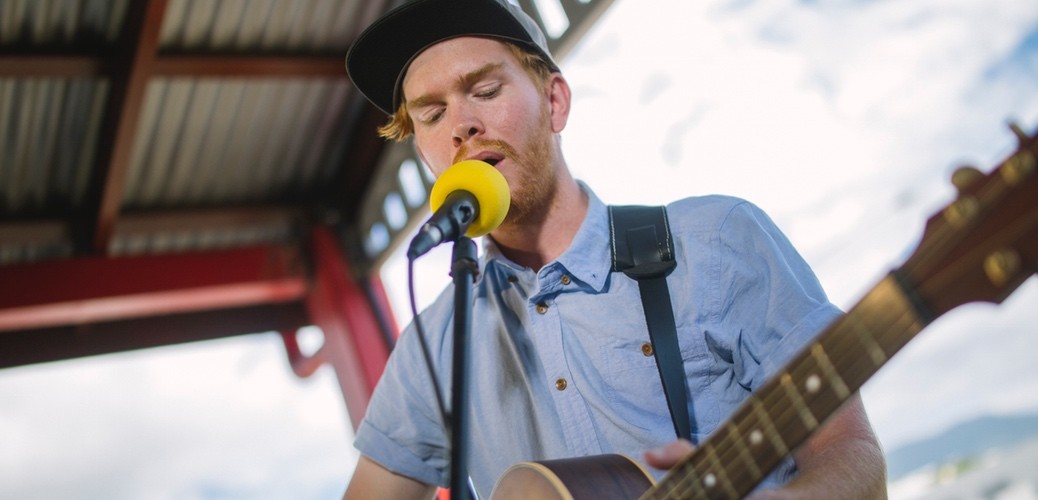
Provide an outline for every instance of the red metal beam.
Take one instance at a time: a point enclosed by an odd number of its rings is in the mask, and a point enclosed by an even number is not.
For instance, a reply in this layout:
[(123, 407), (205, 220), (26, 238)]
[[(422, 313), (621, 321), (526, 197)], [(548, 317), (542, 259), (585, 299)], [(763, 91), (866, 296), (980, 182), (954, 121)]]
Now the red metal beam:
[(0, 368), (4, 368), (104, 354), (277, 330), (281, 331), (301, 328), (308, 320), (301, 301), (282, 304), (268, 304), (229, 309), (178, 314), (72, 326), (65, 326), (0, 333)]
[[(315, 279), (310, 295), (306, 298), (306, 306), (313, 323), (321, 328), (325, 339), (320, 355), (334, 366), (354, 428), (360, 423), (376, 384), (384, 369), (390, 350), (374, 306), (387, 312), (386, 303), (373, 304), (352, 272), (334, 236), (328, 228), (318, 227), (311, 232), (311, 248)], [(379, 289), (370, 295), (377, 301), (386, 299), (377, 279), (373, 284)], [(390, 318), (386, 327), (395, 330), (396, 326)]]
[(299, 252), (290, 247), (262, 246), (235, 250), (115, 258), (93, 257), (0, 267), (0, 332), (64, 325), (81, 325), (95, 322), (260, 304), (281, 303), (299, 300), (305, 295), (308, 284)]

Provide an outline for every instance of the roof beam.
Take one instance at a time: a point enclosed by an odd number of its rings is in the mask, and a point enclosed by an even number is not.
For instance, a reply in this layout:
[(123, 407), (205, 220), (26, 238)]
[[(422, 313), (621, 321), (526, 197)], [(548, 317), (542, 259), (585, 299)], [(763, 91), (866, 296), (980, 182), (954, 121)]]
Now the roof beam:
[[(165, 55), (156, 57), (151, 63), (150, 69), (153, 76), (236, 77), (283, 77), (346, 78), (344, 56), (282, 55), (273, 56), (251, 55), (246, 56), (228, 55)], [(31, 78), (57, 78), (102, 77), (121, 70), (115, 60), (107, 57), (63, 54), (49, 55), (2, 54), (0, 58), (0, 77)]]
[(0, 281), (23, 285), (0, 288), (0, 338), (5, 332), (68, 325), (82, 325), (98, 322), (263, 304), (301, 301), (309, 287), (302, 256), (295, 247), (271, 245), (220, 251), (111, 258), (91, 257), (0, 267)]
[(309, 324), (305, 309), (299, 301), (282, 304), (269, 304), (219, 310), (187, 313), (158, 317), (140, 318), (92, 324), (55, 327), (11, 332), (0, 334), (0, 368), (5, 368), (103, 354), (271, 331), (291, 331)]
[(140, 112), (156, 55), (163, 18), (167, 7), (167, 0), (130, 2), (116, 60), (118, 69), (111, 74), (105, 117), (102, 124), (97, 165), (91, 180), (91, 192), (97, 194), (91, 204), (91, 219), (84, 224), (85, 234), (79, 235), (80, 250), (103, 255), (107, 250), (117, 220)]

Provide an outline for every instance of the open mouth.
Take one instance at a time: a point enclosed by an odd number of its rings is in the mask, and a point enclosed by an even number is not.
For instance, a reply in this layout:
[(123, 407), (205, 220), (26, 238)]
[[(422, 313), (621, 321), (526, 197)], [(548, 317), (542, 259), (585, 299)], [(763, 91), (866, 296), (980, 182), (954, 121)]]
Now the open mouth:
[(480, 152), (471, 158), (474, 159), (485, 162), (491, 165), (491, 166), (495, 166), (505, 159), (505, 155), (499, 152), (491, 150), (485, 150)]

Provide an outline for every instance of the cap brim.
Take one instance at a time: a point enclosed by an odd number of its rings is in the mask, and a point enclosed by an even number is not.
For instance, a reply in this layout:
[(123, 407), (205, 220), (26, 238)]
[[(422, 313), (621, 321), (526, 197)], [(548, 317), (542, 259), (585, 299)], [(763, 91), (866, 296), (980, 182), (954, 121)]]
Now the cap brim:
[(497, 1), (477, 0), (421, 0), (406, 4), (381, 18), (367, 28), (350, 48), (346, 58), (347, 72), (353, 82), (365, 97), (387, 114), (392, 114), (397, 106), (397, 95), (404, 72), (414, 57), (430, 46), (440, 41), (460, 36), (487, 36), (517, 42), (544, 56), (549, 63), (554, 65), (550, 55), (535, 43), (527, 29), (506, 7)]

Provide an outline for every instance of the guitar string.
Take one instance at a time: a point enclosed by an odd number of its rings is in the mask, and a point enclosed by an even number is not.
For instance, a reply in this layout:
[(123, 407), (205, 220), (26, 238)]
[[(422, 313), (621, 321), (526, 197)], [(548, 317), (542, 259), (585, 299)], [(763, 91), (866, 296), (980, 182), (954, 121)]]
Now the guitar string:
[[(761, 404), (773, 410), (763, 417), (772, 420), (772, 424), (782, 428), (787, 428), (794, 423), (801, 420), (799, 413), (805, 407), (795, 404), (790, 404), (791, 399), (782, 389), (781, 384), (773, 384), (772, 390), (761, 399)], [(762, 477), (762, 473), (755, 474), (743, 467), (735, 470), (736, 474), (725, 474), (725, 470), (713, 471), (710, 465), (701, 460), (693, 464), (693, 469), (698, 473), (698, 478), (687, 477), (691, 480), (701, 478), (706, 478), (708, 474), (713, 474), (714, 484), (720, 476), (730, 484), (743, 485), (752, 481), (755, 485)], [(735, 455), (748, 446), (743, 442), (722, 439), (717, 445), (712, 447), (723, 463), (740, 464)], [(810, 356), (800, 357), (799, 362), (790, 372), (796, 380), (805, 380), (806, 376), (798, 372), (805, 370), (813, 371), (813, 367), (809, 365)], [(845, 348), (832, 350), (837, 363), (843, 363), (847, 356), (847, 350), (853, 348), (851, 344), (839, 338), (835, 338), (837, 345)], [(762, 423), (760, 415), (749, 413), (759, 421), (754, 422), (745, 418), (733, 423), (737, 428), (745, 427), (748, 423), (752, 428), (760, 429)], [(775, 452), (767, 457), (773, 459), (768, 463), (755, 462), (761, 467), (771, 468), (783, 459), (784, 454), (780, 454), (778, 450), (768, 450)], [(887, 331), (901, 321), (899, 319), (891, 323), (889, 327), (881, 327), (883, 331)], [(802, 422), (807, 435), (815, 429)], [(745, 429), (740, 429), (743, 436), (748, 434)], [(875, 371), (876, 366), (872, 365), (868, 369)], [(907, 314), (902, 314), (901, 319), (905, 318)], [(853, 359), (862, 359), (860, 355)], [(731, 496), (727, 492), (724, 496)]]
[[(727, 422), (739, 430), (741, 435), (748, 435), (744, 428), (748, 422), (750, 426), (750, 434), (754, 429), (767, 431), (768, 435), (773, 434), (773, 429), (763, 428), (767, 424), (773, 424), (778, 421), (780, 425), (785, 419), (790, 418), (789, 411), (781, 411), (789, 408), (786, 404), (786, 398), (781, 399), (781, 404), (774, 402), (776, 393), (770, 392), (765, 394), (752, 396), (758, 399), (761, 404), (780, 412), (772, 418), (766, 420), (761, 418), (756, 412), (748, 412), (744, 414), (740, 411), (735, 414), (736, 420)], [(699, 485), (699, 477), (704, 477), (707, 472), (701, 470), (701, 463), (691, 463), (694, 472), (698, 472), (698, 478), (686, 475), (684, 480), (674, 484), (679, 488), (684, 486), (686, 490), (688, 485), (682, 485), (683, 482), (687, 482), (691, 485)], [(731, 451), (739, 452), (739, 448), (746, 448), (745, 444), (738, 447), (733, 446), (729, 449), (725, 447), (723, 439), (719, 446), (714, 447), (724, 459)], [(780, 386), (768, 384), (768, 390), (776, 390)], [(755, 417), (757, 422), (749, 421), (748, 417)], [(704, 447), (711, 445), (709, 439)], [(775, 450), (777, 456), (781, 450)], [(764, 418), (768, 418), (767, 411)], [(799, 362), (801, 358), (794, 360)], [(781, 459), (779, 455), (775, 458)], [(741, 442), (735, 442), (741, 445)], [(755, 404), (751, 402), (747, 404)]]
[[(921, 330), (922, 322), (914, 313), (909, 302), (903, 298), (897, 305), (901, 307), (902, 312), (889, 326), (870, 329), (879, 335), (871, 335), (873, 341), (882, 346), (885, 340), (881, 338), (891, 333), (898, 334), (894, 339), (898, 343), (883, 351), (884, 358), (889, 358), (898, 351)], [(832, 335), (826, 335), (810, 345), (819, 345), (835, 366), (842, 366), (849, 355), (854, 363), (871, 358), (871, 356), (861, 356), (861, 348), (868, 351), (871, 346), (862, 345), (866, 339), (846, 332), (841, 335), (839, 327)], [(942, 225), (935, 230), (935, 234), (926, 245), (922, 245), (915, 257), (915, 262), (931, 262), (931, 253), (939, 251), (944, 252), (943, 248), (948, 241), (958, 237), (958, 231), (953, 229), (949, 232), (948, 226)], [(721, 461), (732, 454), (745, 456), (746, 445), (740, 440), (722, 437), (719, 446), (706, 450), (715, 452), (705, 456)], [(808, 350), (795, 360), (797, 363), (789, 372), (808, 370), (808, 376), (817, 375), (816, 370), (821, 368)], [(1008, 186), (997, 185), (983, 190), (976, 195), (986, 208), (992, 199), (999, 199)], [(864, 373), (865, 377), (861, 383), (855, 382), (854, 393), (885, 363), (885, 359), (873, 360)], [(858, 328), (865, 326), (858, 314), (847, 314), (844, 321), (855, 323), (851, 325), (841, 324), (845, 328)], [(779, 416), (780, 421), (797, 418), (789, 410), (793, 408), (793, 413), (800, 413), (798, 408), (783, 405), (782, 412)], [(850, 365), (850, 370), (835, 370), (835, 374), (846, 383), (847, 379), (855, 375), (855, 367)], [(907, 319), (910, 323), (905, 327), (911, 334), (905, 338), (899, 334), (901, 330), (892, 328)], [(733, 426), (738, 434), (745, 434), (740, 425), (747, 423), (745, 419), (739, 422), (726, 422), (724, 427)], [(860, 349), (853, 352), (854, 347), (846, 341), (847, 337), (857, 338), (856, 344)], [(689, 461), (693, 469), (705, 462), (701, 459)], [(764, 396), (781, 395), (778, 390), (780, 385), (776, 383), (773, 392)], [(761, 474), (757, 472), (750, 472), (749, 477), (759, 481)], [(710, 473), (708, 466), (706, 472), (695, 470), (701, 478)], [(825, 379), (832, 389), (832, 379), (828, 375)], [(684, 479), (677, 484), (693, 479), (686, 474)], [(702, 490), (697, 481), (692, 481), (697, 490)], [(842, 404), (846, 399), (837, 397), (837, 403)], [(727, 463), (739, 463), (733, 457)], [(801, 372), (801, 377), (793, 377), (799, 380), (806, 380)], [(831, 340), (831, 344), (828, 349), (824, 344)], [(776, 397), (771, 397), (765, 404), (773, 401)], [(814, 365), (809, 365), (808, 361), (813, 361)], [(730, 482), (733, 477), (726, 477)]]
[[(761, 404), (770, 408), (779, 408), (778, 414), (771, 420), (773, 424), (800, 419), (799, 415), (802, 405), (789, 405), (789, 398), (779, 390), (781, 385), (775, 384), (772, 391), (764, 395), (767, 399), (761, 400)], [(855, 362), (864, 358), (853, 352), (855, 346), (845, 340), (850, 334), (828, 336), (813, 344), (824, 344), (826, 340), (835, 340), (835, 348), (828, 349), (830, 356), (837, 365), (841, 364), (850, 356)], [(718, 445), (711, 447), (721, 463), (738, 463), (737, 457), (747, 446), (742, 442), (722, 438)], [(688, 490), (694, 485), (696, 489), (703, 490), (698, 480), (711, 473), (710, 467), (704, 465), (701, 459), (697, 462), (690, 461), (691, 466), (697, 474), (698, 479), (687, 475), (681, 480), (673, 488)], [(808, 350), (807, 355), (798, 357), (796, 365), (791, 371), (798, 380), (806, 380), (805, 376), (794, 372), (808, 369), (814, 371), (805, 361), (812, 359)], [(876, 330), (883, 332), (889, 331), (906, 318), (914, 322), (914, 317), (909, 315), (911, 311), (905, 310), (887, 326), (880, 325)], [(762, 474), (754, 474), (744, 471), (741, 475), (724, 478), (732, 484), (746, 476), (754, 480), (759, 480)], [(743, 418), (738, 422), (728, 422), (736, 427), (743, 436), (747, 435), (746, 430), (740, 428), (751, 422)], [(758, 430), (762, 423), (758, 421), (750, 428)], [(878, 366), (873, 364), (869, 368), (873, 374)], [(782, 455), (776, 454), (776, 463), (782, 460)], [(686, 482), (691, 482), (690, 486), (681, 484)], [(716, 473), (713, 481), (718, 481)]]
[[(930, 262), (934, 252), (946, 252), (944, 248), (947, 242), (959, 237), (959, 231), (946, 225), (942, 225), (935, 229), (935, 234), (926, 245), (922, 245), (916, 257), (915, 262)], [(850, 345), (843, 340), (851, 334), (845, 333), (843, 335), (825, 336), (811, 345), (821, 346), (823, 352), (835, 361), (837, 366), (843, 366)], [(999, 182), (993, 185), (989, 184), (977, 194), (983, 210), (987, 210), (992, 201), (1001, 198), (1009, 187)], [(808, 376), (817, 376), (816, 369), (821, 369), (816, 359), (806, 352), (795, 360), (797, 364), (789, 371), (796, 380), (807, 380), (798, 376), (793, 372), (808, 370)], [(718, 448), (727, 447), (716, 453), (724, 458), (733, 454), (744, 457), (742, 448), (746, 447), (742, 441), (724, 437), (720, 442)], [(886, 349), (884, 353), (886, 357), (892, 356), (896, 352), (919, 331), (919, 328), (912, 328), (913, 334), (892, 349)], [(853, 365), (850, 370), (844, 370), (842, 374), (838, 369), (836, 373), (843, 381), (856, 374)], [(881, 342), (884, 334), (898, 331), (889, 327), (875, 329), (880, 336), (874, 340)], [(850, 313), (845, 321), (855, 323), (850, 327), (858, 327), (860, 322), (860, 315)], [(907, 301), (902, 300), (900, 306), (904, 309), (898, 320), (891, 327), (905, 318), (911, 313), (910, 309), (904, 307)], [(883, 363), (874, 363), (868, 369), (866, 379), (877, 371)], [(789, 415), (789, 408), (785, 407), (778, 418), (783, 420), (796, 417)], [(738, 433), (742, 433), (739, 423), (726, 423), (726, 426), (733, 425)], [(828, 350), (825, 345), (828, 340), (833, 340)], [(776, 385), (774, 395), (781, 396)], [(855, 356), (854, 361), (868, 357), (860, 356)], [(832, 379), (825, 377), (829, 384), (832, 389)], [(914, 323), (918, 321), (913, 317), (908, 317)], [(750, 473), (751, 477), (761, 475), (756, 473)], [(856, 384), (855, 390), (859, 389), (861, 384)], [(732, 463), (739, 462), (731, 457)], [(798, 405), (794, 405), (794, 409), (799, 410)], [(858, 344), (861, 344), (862, 339), (858, 338)], [(833, 333), (839, 334), (839, 330)], [(805, 424), (805, 428), (811, 426)], [(768, 400), (765, 404), (772, 402)]]
[[(849, 356), (853, 363), (871, 358), (871, 356), (861, 356), (861, 349), (868, 350), (870, 346), (862, 345), (865, 339), (847, 332), (840, 335), (841, 328), (837, 328), (831, 335), (825, 335), (816, 342), (812, 342), (811, 346), (819, 345), (835, 366), (842, 366)], [(885, 358), (891, 357), (898, 351), (921, 330), (921, 321), (915, 314), (907, 300), (902, 299), (898, 305), (902, 312), (888, 326), (869, 329), (866, 325), (865, 329), (879, 335), (871, 335), (873, 341), (882, 346), (884, 342), (883, 337), (890, 333), (898, 334), (899, 330), (892, 327), (908, 319), (911, 333), (907, 338), (901, 338), (900, 333), (894, 340), (899, 343), (892, 346), (892, 352), (882, 349)], [(946, 224), (937, 228), (927, 244), (921, 246), (914, 258), (914, 262), (929, 262), (934, 252), (943, 251), (944, 244), (958, 236), (958, 231), (953, 229), (950, 233)], [(746, 456), (746, 445), (740, 440), (722, 436), (718, 445), (706, 450), (714, 452), (705, 456), (721, 463), (739, 463), (730, 455)], [(796, 365), (788, 372), (797, 380), (807, 380), (802, 373), (797, 377), (792, 372), (808, 370), (808, 377), (817, 375), (816, 371), (821, 368), (809, 351), (805, 351), (795, 359)], [(801, 410), (798, 405), (778, 404), (782, 411), (772, 422), (796, 419)], [(983, 190), (977, 196), (985, 207), (991, 199), (1000, 197), (1007, 186), (1003, 185)], [(673, 486), (668, 488), (668, 492), (677, 492), (683, 482), (692, 481), (691, 485), (683, 487), (686, 491), (692, 489), (703, 490), (698, 480), (685, 473), (683, 478)], [(873, 360), (864, 373), (866, 378), (860, 383), (855, 383), (854, 393), (885, 363), (885, 359), (878, 361)], [(772, 391), (764, 396), (770, 399), (761, 403), (765, 405), (773, 402), (778, 396), (783, 404), (789, 398), (781, 396), (779, 384), (775, 384)], [(844, 315), (843, 321), (857, 323), (849, 326), (845, 324), (839, 325), (845, 328), (860, 327), (864, 325), (860, 318), (853, 314)], [(744, 429), (739, 428), (744, 424), (751, 423), (744, 418), (738, 422), (727, 421), (722, 427), (733, 426), (738, 434), (745, 435)], [(854, 374), (855, 366), (849, 365), (851, 369), (834, 370), (835, 374), (846, 383), (847, 379)], [(695, 469), (706, 460), (701, 458), (697, 461), (696, 457), (703, 455), (697, 453), (691, 460), (678, 466), (684, 469), (690, 466)], [(762, 473), (750, 471), (749, 477), (756, 481), (760, 480)], [(694, 470), (700, 478), (711, 474), (709, 466), (706, 471)], [(824, 378), (832, 389), (832, 373)], [(854, 345), (846, 341), (848, 336), (857, 339)], [(729, 476), (724, 478), (730, 482), (734, 479), (722, 471), (720, 473)], [(756, 430), (762, 422), (757, 422), (751, 429)], [(838, 404), (842, 404), (846, 398), (837, 398)], [(832, 345), (827, 348), (824, 344), (831, 339)], [(808, 429), (808, 436), (815, 429)], [(808, 361), (813, 361), (814, 365), (809, 365)], [(860, 347), (856, 352), (854, 346)], [(861, 305), (865, 303), (864, 298)]]
[[(857, 336), (846, 334), (841, 335), (825, 336), (813, 344), (823, 345), (827, 340), (832, 340), (835, 344), (828, 349), (822, 346), (836, 365), (842, 365), (849, 355), (853, 356), (852, 360), (867, 359), (867, 357), (847, 352), (854, 347), (846, 341), (846, 337), (857, 338)], [(773, 422), (784, 422), (797, 417), (798, 408), (788, 404), (787, 397), (780, 392), (777, 383), (771, 392), (764, 395), (766, 399), (762, 402), (766, 407), (773, 408), (778, 407), (780, 412)], [(902, 312), (889, 326), (880, 326), (870, 329), (879, 336), (873, 335), (875, 341), (882, 345), (886, 334), (893, 331), (892, 327), (907, 318), (914, 323), (918, 319), (913, 315), (909, 316), (914, 311), (904, 306), (908, 302), (901, 300)], [(732, 442), (722, 439), (717, 447), (724, 447), (719, 454), (725, 458), (738, 453), (736, 445), (744, 447), (742, 442)], [(946, 226), (939, 226), (931, 240), (942, 243), (954, 236), (954, 232), (949, 233)], [(942, 247), (939, 243), (922, 247), (917, 258), (928, 259), (930, 253)], [(809, 368), (806, 362), (811, 358), (808, 354), (794, 360), (796, 364), (791, 371)], [(858, 314), (845, 315), (846, 321), (860, 321)], [(873, 364), (868, 374), (874, 373), (881, 365)], [(702, 461), (692, 463), (693, 468), (702, 468)], [(705, 474), (700, 470), (696, 470), (702, 478)], [(895, 347), (894, 352), (901, 348), (902, 344)], [(858, 338), (856, 344), (861, 346), (861, 339)], [(887, 357), (894, 354), (884, 352)], [(865, 304), (864, 298), (860, 305)], [(847, 375), (840, 376), (846, 379)]]

